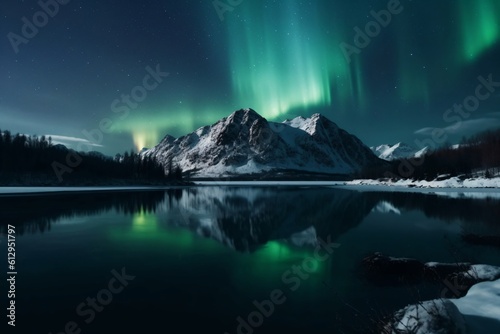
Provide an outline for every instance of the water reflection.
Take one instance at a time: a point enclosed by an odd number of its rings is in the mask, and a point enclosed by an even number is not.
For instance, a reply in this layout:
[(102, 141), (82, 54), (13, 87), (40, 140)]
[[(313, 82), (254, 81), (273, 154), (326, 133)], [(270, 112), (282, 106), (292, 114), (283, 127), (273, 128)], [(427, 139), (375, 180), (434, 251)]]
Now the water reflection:
[[(0, 232), (5, 232), (6, 224), (16, 224), (19, 234), (50, 231), (52, 224), (65, 220), (111, 212), (131, 217), (131, 230), (114, 232), (114, 238), (119, 232), (124, 237), (140, 239), (161, 240), (161, 232), (167, 227), (184, 227), (199, 235), (216, 240), (226, 246), (242, 252), (254, 252), (266, 244), (267, 259), (291, 252), (287, 245), (312, 248), (317, 245), (318, 238), (335, 240), (341, 235), (357, 226), (373, 211), (387, 210), (394, 213), (420, 211), (430, 218), (435, 218), (448, 224), (453, 221), (459, 222), (465, 235), (500, 235), (500, 225), (497, 220), (500, 215), (500, 201), (492, 199), (449, 198), (432, 194), (410, 193), (367, 193), (329, 188), (302, 188), (298, 187), (272, 188), (248, 188), (200, 187), (165, 191), (131, 192), (4, 197), (0, 197)], [(193, 241), (187, 236), (178, 235), (171, 238), (180, 244), (188, 244)]]
[(12, 224), (17, 225), (17, 234), (43, 232), (50, 230), (52, 224), (62, 219), (70, 220), (78, 217), (96, 215), (114, 210), (119, 213), (127, 215), (133, 214), (140, 211), (150, 212), (154, 212), (158, 206), (165, 198), (165, 192), (108, 192), (106, 193), (99, 192), (95, 193), (82, 193), (78, 194), (72, 193), (48, 195), (4, 196), (0, 196), (0, 229), (5, 229), (6, 224)]
[[(249, 314), (253, 300), (263, 300), (276, 288), (286, 291), (288, 300), (258, 333), (275, 333), (289, 328), (301, 332), (314, 331), (324, 333), (363, 331), (370, 318), (366, 316), (362, 325), (360, 313), (369, 314), (375, 306), (383, 307), (387, 314), (417, 300), (414, 293), (405, 287), (377, 287), (357, 276), (356, 268), (365, 256), (376, 251), (398, 257), (414, 257), (422, 261), (453, 261), (457, 259), (448, 250), (443, 235), (464, 249), (459, 233), (479, 235), (500, 235), (498, 221), (500, 201), (442, 197), (435, 195), (403, 193), (368, 193), (330, 188), (281, 187), (277, 188), (198, 187), (163, 191), (0, 197), (0, 231), (5, 231), (7, 224), (16, 224), (23, 273), (20, 277), (19, 301), (23, 305), (34, 305), (22, 316), (38, 328), (24, 332), (50, 332), (74, 317), (74, 306), (103, 287), (110, 269), (125, 266), (138, 278), (131, 286), (102, 318), (103, 323), (92, 325), (91, 332), (96, 328), (113, 328), (112, 332), (144, 331), (142, 318), (161, 327), (167, 321), (186, 328), (186, 332), (234, 332), (236, 317)], [(319, 241), (329, 239), (342, 246), (326, 260), (311, 262), (312, 272), (297, 291), (290, 291), (290, 285), (283, 282), (283, 275), (312, 256)], [(499, 252), (482, 246), (472, 246), (466, 251), (481, 263), (499, 265)], [(418, 287), (419, 299), (439, 298), (443, 285)], [(68, 278), (54, 283), (54, 273), (69, 275), (78, 281), (78, 288)], [(66, 313), (55, 319), (51, 309), (63, 308)], [(45, 291), (56, 291), (58, 298), (46, 298)], [(182, 322), (186, 314), (192, 315), (192, 321)], [(464, 256), (458, 261), (469, 261)]]
[(110, 238), (110, 241), (119, 244), (124, 244), (133, 247), (134, 243), (138, 245), (145, 244), (161, 249), (169, 248), (179, 250), (188, 249), (195, 243), (195, 236), (189, 230), (172, 228), (168, 225), (162, 226), (159, 221), (159, 217), (158, 213), (150, 213), (141, 210), (131, 214), (131, 224), (130, 228), (124, 228), (123, 224), (109, 226), (106, 230)]

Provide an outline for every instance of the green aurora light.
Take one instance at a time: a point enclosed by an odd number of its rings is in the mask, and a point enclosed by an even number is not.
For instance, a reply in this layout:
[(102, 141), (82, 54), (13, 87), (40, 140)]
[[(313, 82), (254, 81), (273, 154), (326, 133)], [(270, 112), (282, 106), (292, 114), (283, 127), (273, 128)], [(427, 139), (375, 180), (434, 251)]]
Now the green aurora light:
[[(322, 7), (318, 4), (311, 4), (306, 11), (298, 0), (291, 0), (282, 6), (271, 6), (264, 8), (257, 2), (248, 3), (238, 8), (242, 13), (229, 18), (227, 25), (228, 47), (231, 76), (235, 96), (242, 106), (252, 103), (252, 107), (268, 118), (277, 119), (293, 110), (307, 110), (312, 107), (329, 107), (334, 102), (339, 105), (346, 105), (355, 99), (363, 106), (365, 98), (361, 64), (358, 60), (351, 67), (338, 47), (342, 34), (325, 31), (322, 26), (323, 18)], [(263, 20), (270, 24), (259, 24)]]
[(460, 29), (462, 36), (463, 57), (468, 61), (474, 61), (479, 57), (487, 50), (498, 42), (500, 37), (500, 2), (497, 0), (459, 0), (460, 22)]
[[(445, 3), (427, 4), (403, 1), (404, 11), (396, 17), (358, 54), (353, 55), (349, 63), (339, 46), (343, 42), (353, 44), (354, 27), (364, 27), (371, 19), (370, 10), (381, 10), (388, 4), (382, 0), (375, 5), (364, 4), (354, 9), (352, 5), (336, 1), (317, 1), (308, 3), (298, 0), (289, 0), (285, 2), (245, 1), (226, 15), (224, 22), (207, 21), (205, 27), (208, 34), (219, 38), (213, 46), (217, 61), (213, 65), (213, 72), (217, 74), (213, 87), (187, 85), (187, 89), (170, 78), (173, 90), (156, 103), (133, 110), (126, 119), (117, 121), (112, 128), (112, 133), (131, 133), (137, 151), (145, 147), (153, 147), (167, 134), (177, 137), (193, 131), (202, 126), (212, 124), (237, 109), (251, 107), (269, 120), (278, 121), (299, 115), (308, 116), (313, 112), (321, 112), (335, 121), (369, 119), (377, 109), (390, 113), (399, 112), (402, 118), (411, 108), (417, 108), (420, 113), (430, 114), (436, 101), (449, 94), (466, 67), (480, 60), (487, 51), (498, 45), (500, 38), (500, 2), (496, 0), (458, 0), (451, 5)], [(224, 94), (217, 93), (220, 88)]]
[[(181, 250), (187, 254), (195, 255), (202, 253), (220, 254), (221, 257), (228, 252), (227, 247), (214, 240), (199, 237), (190, 230), (176, 227), (160, 226), (159, 217), (153, 213), (140, 212), (133, 215), (131, 219), (132, 223), (128, 228), (121, 226), (110, 227), (109, 236), (111, 242), (127, 245), (139, 252), (153, 248), (160, 252), (177, 252)], [(256, 250), (254, 254), (236, 253), (230, 256), (241, 258), (235, 262), (243, 267), (234, 269), (235, 279), (245, 279), (240, 276), (249, 270), (262, 281), (279, 278), (292, 264), (300, 265), (305, 258), (309, 258), (314, 264), (311, 281), (319, 280), (327, 274), (329, 260), (322, 262), (314, 259), (314, 249), (308, 248), (300, 248), (289, 245), (283, 241), (271, 241)]]

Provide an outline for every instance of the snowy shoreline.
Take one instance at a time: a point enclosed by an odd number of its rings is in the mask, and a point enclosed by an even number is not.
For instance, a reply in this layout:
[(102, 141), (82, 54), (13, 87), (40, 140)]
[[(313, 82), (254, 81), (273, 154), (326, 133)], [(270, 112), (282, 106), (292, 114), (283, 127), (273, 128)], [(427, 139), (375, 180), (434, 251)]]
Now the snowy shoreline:
[(202, 186), (228, 186), (249, 187), (253, 186), (266, 187), (298, 186), (303, 187), (332, 187), (351, 190), (377, 192), (410, 192), (427, 193), (457, 197), (480, 197), (478, 198), (491, 197), (500, 198), (500, 178), (494, 178), (490, 179), (480, 178), (461, 180), (457, 177), (438, 181), (424, 181), (402, 180), (395, 181), (387, 180), (374, 180), (364, 179), (349, 181), (216, 181), (196, 181), (189, 185), (155, 186), (124, 186), (102, 187), (0, 187), (0, 195), (33, 194), (77, 192), (127, 191), (143, 191)]
[(465, 189), (475, 188), (488, 189), (496, 189), (500, 190), (500, 177), (492, 178), (482, 178), (484, 177), (461, 179), (458, 176), (444, 179), (428, 181), (422, 180), (401, 179), (396, 181), (390, 180), (380, 180), (362, 179), (343, 182), (347, 185), (367, 185), (374, 186), (372, 185), (410, 188), (449, 188), (456, 189), (454, 188)]
[(263, 180), (253, 181), (219, 181), (215, 179), (212, 181), (193, 181), (197, 185), (210, 185), (233, 186), (323, 186), (347, 186), (351, 187), (356, 186), (369, 186), (388, 187), (392, 189), (407, 189), (411, 190), (418, 189), (458, 189), (462, 190), (473, 189), (491, 189), (496, 191), (500, 191), (500, 177), (488, 179), (484, 178), (474, 178), (462, 180), (456, 177), (437, 181), (418, 181), (406, 179), (396, 180), (398, 181), (386, 180), (358, 179), (350, 181), (267, 181)]
[(462, 180), (456, 177), (453, 177), (448, 179), (428, 181), (419, 181), (404, 179), (395, 181), (389, 180), (356, 180), (343, 182), (339, 187), (346, 189), (355, 189), (359, 191), (376, 192), (403, 192), (432, 194), (455, 198), (471, 198), (484, 199), (489, 198), (500, 199), (500, 177), (488, 179), (484, 178), (474, 178)]
[(498, 297), (500, 293), (500, 279), (478, 283), (471, 287), (466, 296), (456, 299), (441, 299), (419, 302), (418, 304), (410, 305), (396, 312), (392, 323), (388, 324), (386, 327), (387, 332), (396, 334), (407, 333), (426, 334), (431, 333), (457, 333), (464, 334), (499, 333), (500, 329), (500, 322), (498, 316), (500, 309)]
[(250, 186), (269, 187), (283, 187), (287, 186), (310, 187), (329, 187), (348, 190), (367, 192), (395, 192), (418, 193), (438, 195), (454, 198), (471, 198), (484, 199), (489, 198), (500, 199), (500, 178), (488, 179), (469, 179), (461, 181), (456, 178), (452, 178), (441, 181), (423, 181), (401, 180), (397, 181), (371, 180), (335, 181), (214, 181), (198, 181), (194, 183), (198, 186), (235, 186), (246, 187)]

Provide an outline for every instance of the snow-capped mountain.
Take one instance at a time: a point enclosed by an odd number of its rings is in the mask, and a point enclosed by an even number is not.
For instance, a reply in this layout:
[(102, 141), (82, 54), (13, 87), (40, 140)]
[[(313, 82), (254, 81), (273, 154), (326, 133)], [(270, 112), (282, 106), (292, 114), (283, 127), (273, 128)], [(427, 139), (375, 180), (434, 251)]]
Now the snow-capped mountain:
[(383, 163), (358, 138), (350, 134), (320, 114), (315, 114), (308, 118), (299, 117), (279, 123), (269, 122), (251, 109), (241, 109), (211, 125), (202, 127), (190, 134), (177, 138), (167, 135), (157, 146), (143, 152), (142, 155), (155, 157), (165, 166), (172, 164), (179, 165), (184, 172), (190, 172), (191, 176), (202, 177), (218, 177), (226, 175), (240, 175), (276, 171), (296, 171), (331, 174), (351, 174), (366, 166)]
[(426, 147), (422, 149), (418, 149), (401, 142), (394, 145), (382, 145), (375, 147), (369, 147), (374, 153), (377, 156), (381, 159), (388, 160), (388, 161), (406, 158), (411, 158), (415, 157), (416, 158), (420, 157), (425, 154), (429, 149)]

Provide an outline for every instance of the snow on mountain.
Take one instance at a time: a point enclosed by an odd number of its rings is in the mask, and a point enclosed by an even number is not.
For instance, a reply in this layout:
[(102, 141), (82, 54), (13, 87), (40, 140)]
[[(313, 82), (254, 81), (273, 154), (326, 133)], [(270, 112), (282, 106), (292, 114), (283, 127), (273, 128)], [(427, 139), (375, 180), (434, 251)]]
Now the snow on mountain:
[(419, 158), (425, 155), (429, 150), (429, 148), (427, 147), (425, 147), (419, 150), (414, 154), (413, 153), (413, 157), (418, 158)]
[(320, 114), (315, 114), (308, 118), (299, 117), (279, 123), (270, 122), (251, 109), (241, 109), (211, 125), (202, 127), (194, 132), (178, 138), (167, 135), (160, 143), (151, 149), (144, 151), (141, 155), (156, 157), (165, 167), (172, 163), (180, 166), (182, 170), (196, 177), (219, 177), (225, 175), (241, 175), (273, 171), (296, 171), (331, 174), (350, 174), (360, 170), (365, 166), (383, 163), (358, 138), (350, 134)]
[(375, 147), (370, 148), (374, 153), (377, 156), (381, 159), (388, 160), (388, 161), (400, 159), (405, 158), (420, 157), (428, 151), (427, 147), (420, 149), (418, 149), (401, 142), (394, 145), (382, 145)]

